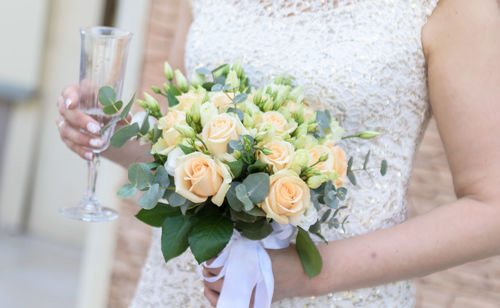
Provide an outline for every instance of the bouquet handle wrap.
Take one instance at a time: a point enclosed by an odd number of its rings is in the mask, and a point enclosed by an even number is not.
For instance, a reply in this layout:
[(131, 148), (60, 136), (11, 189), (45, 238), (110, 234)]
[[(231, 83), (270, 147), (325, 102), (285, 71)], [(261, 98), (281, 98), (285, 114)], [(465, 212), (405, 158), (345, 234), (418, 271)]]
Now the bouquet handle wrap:
[(205, 261), (202, 265), (208, 268), (222, 268), (218, 276), (210, 277), (201, 276), (208, 282), (213, 282), (224, 277), (224, 282), (216, 308), (244, 308), (249, 307), (252, 292), (255, 286), (255, 296), (254, 307), (259, 308), (270, 307), (274, 289), (274, 280), (271, 261), (265, 249), (281, 249), (288, 246), (292, 237), (294, 229), (291, 225), (281, 225), (273, 222), (272, 226), (274, 231), (267, 237), (262, 240), (251, 240), (244, 237), (235, 230), (231, 239), (219, 256), (208, 266)]

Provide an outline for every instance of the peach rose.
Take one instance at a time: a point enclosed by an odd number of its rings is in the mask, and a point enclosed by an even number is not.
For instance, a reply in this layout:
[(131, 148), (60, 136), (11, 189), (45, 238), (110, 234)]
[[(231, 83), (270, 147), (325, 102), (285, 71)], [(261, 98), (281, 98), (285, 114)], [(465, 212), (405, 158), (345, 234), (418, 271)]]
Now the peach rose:
[(174, 109), (170, 109), (167, 114), (163, 117), (159, 119), (158, 124), (158, 128), (162, 129), (162, 136), (152, 147), (151, 152), (159, 154), (166, 155), (176, 147), (178, 143), (182, 141), (182, 137), (180, 133), (174, 128), (174, 125), (182, 125), (186, 124), (185, 118), (186, 114), (182, 111)]
[(346, 154), (343, 149), (339, 146), (336, 146), (334, 142), (332, 141), (327, 141), (324, 145), (330, 148), (334, 158), (334, 162), (333, 169), (337, 174), (337, 178), (335, 182), (335, 186), (340, 186), (346, 182), (347, 163)]
[(295, 218), (303, 214), (305, 210), (309, 207), (310, 201), (310, 190), (306, 183), (293, 172), (289, 170), (283, 169), (276, 173), (270, 177), (270, 189), (269, 194), (264, 201), (260, 205), (267, 217), (272, 219), (281, 224), (294, 223), (290, 220), (296, 221)]
[(297, 122), (293, 121), (288, 122), (286, 118), (278, 111), (267, 111), (262, 114), (260, 121), (261, 126), (268, 123), (273, 127), (276, 134), (280, 135), (284, 133), (292, 133), (297, 127)]
[(327, 160), (319, 163), (314, 166), (313, 169), (319, 171), (323, 173), (328, 173), (334, 170), (334, 156), (330, 148), (324, 145), (316, 145), (308, 150), (309, 158), (308, 166), (310, 166), (316, 163), (319, 159), (321, 155), (325, 153), (328, 154)]
[(227, 153), (227, 145), (230, 140), (237, 140), (239, 135), (247, 134), (247, 132), (240, 120), (235, 116), (225, 113), (216, 115), (209, 119), (205, 126), (203, 128), (201, 135), (203, 140), (207, 146), (210, 153), (217, 156)]
[(174, 109), (186, 112), (190, 110), (193, 104), (197, 104), (201, 105), (202, 102), (205, 94), (203, 93), (195, 93), (191, 91), (188, 92), (176, 97), (179, 102), (180, 103), (172, 108)]
[(158, 124), (158, 128), (162, 129), (163, 130), (168, 130), (174, 127), (174, 125), (179, 124), (186, 124), (186, 114), (185, 112), (174, 109), (169, 109), (168, 113), (163, 117), (159, 119)]
[(269, 149), (274, 153), (266, 155), (259, 151), (259, 155), (261, 160), (267, 164), (272, 165), (274, 172), (276, 172), (280, 170), (288, 167), (291, 163), (294, 153), (294, 149), (293, 145), (288, 142), (277, 139), (268, 142), (261, 146)]
[(211, 157), (200, 152), (195, 152), (178, 158), (178, 164), (175, 169), (174, 176), (176, 192), (194, 203), (200, 203), (206, 201), (208, 197), (212, 196), (211, 201), (218, 206), (222, 205), (225, 196), (230, 186), (231, 180), (231, 176), (226, 166), (222, 163), (211, 158)]

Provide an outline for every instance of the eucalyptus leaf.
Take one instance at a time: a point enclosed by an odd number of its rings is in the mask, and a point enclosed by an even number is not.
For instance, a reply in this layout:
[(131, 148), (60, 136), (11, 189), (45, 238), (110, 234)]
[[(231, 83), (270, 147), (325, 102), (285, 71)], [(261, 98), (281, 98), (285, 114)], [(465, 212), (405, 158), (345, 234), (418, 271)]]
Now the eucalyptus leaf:
[(177, 257), (185, 251), (189, 245), (188, 240), (188, 235), (192, 228), (192, 224), (189, 220), (189, 218), (183, 215), (178, 215), (174, 216), (170, 216), (164, 219), (162, 226), (161, 247), (162, 253), (166, 262), (173, 258)]
[(149, 121), (150, 109), (148, 108), (142, 124), (140, 128), (140, 133), (144, 135), (146, 135), (148, 133), (150, 126)]
[(268, 166), (268, 165), (261, 160), (259, 159), (257, 159), (253, 164), (249, 165), (247, 169), (248, 173), (252, 173), (261, 172), (265, 171)]
[(243, 210), (243, 203), (237, 198), (236, 193), (236, 187), (242, 183), (236, 182), (232, 182), (228, 191), (226, 194), (226, 198), (228, 202), (231, 209), (237, 212), (239, 212)]
[(355, 176), (353, 172), (351, 171), (347, 173), (347, 176), (350, 181), (353, 185), (357, 185), (357, 181)]
[(235, 189), (236, 197), (242, 202), (244, 211), (248, 211), (251, 210), (254, 206), (250, 198), (249, 197), (249, 193), (246, 186), (243, 184), (238, 184)]
[(337, 196), (339, 200), (344, 201), (346, 197), (347, 193), (347, 189), (345, 187), (342, 187), (338, 188), (336, 195)]
[(179, 207), (183, 205), (187, 202), (187, 199), (185, 198), (181, 195), (173, 191), (167, 191), (167, 199), (169, 204), (173, 207)]
[(167, 92), (167, 98), (169, 105), (169, 107), (171, 107), (175, 106), (179, 104), (179, 102), (175, 95), (170, 90), (170, 89), (174, 87), (171, 86)]
[(130, 111), (132, 106), (135, 99), (135, 92), (131, 99), (124, 108), (121, 113), (119, 117), (121, 119), (123, 119), (127, 117)]
[(369, 150), (366, 155), (363, 163), (363, 170), (366, 170), (368, 162), (370, 157), (371, 151)]
[(215, 92), (222, 91), (223, 87), (223, 85), (219, 83), (217, 83), (213, 85), (211, 89), (212, 92)]
[(236, 95), (234, 99), (233, 98), (233, 102), (237, 103), (241, 103), (245, 101), (247, 99), (248, 95), (244, 93), (239, 93), (241, 94)]
[(320, 220), (321, 222), (325, 222), (327, 219), (328, 221), (328, 219), (330, 215), (332, 210), (330, 209), (328, 209), (322, 216)]
[(202, 75), (206, 75), (211, 74), (211, 71), (206, 68), (202, 67), (203, 68), (199, 68), (195, 70), (196, 72), (197, 73)]
[(388, 165), (386, 160), (384, 160), (386, 159), (382, 160), (381, 165), (380, 172), (382, 176), (385, 176), (387, 172), (387, 169)]
[(317, 275), (321, 272), (322, 266), (322, 260), (318, 250), (316, 246), (309, 236), (308, 232), (299, 227), (296, 239), (296, 249), (298, 253), (302, 263), (304, 269), (309, 278), (311, 278)]
[(169, 187), (170, 183), (169, 177), (167, 172), (164, 166), (161, 165), (156, 168), (155, 179), (155, 180), (161, 187), (165, 188)]
[(104, 86), (99, 89), (98, 96), (100, 103), (104, 106), (108, 106), (114, 103), (116, 99), (116, 94), (113, 88), (112, 88), (108, 86)]
[(151, 209), (155, 207), (158, 201), (163, 195), (165, 190), (164, 189), (159, 187), (159, 184), (155, 183), (141, 196), (137, 202), (141, 207), (147, 210)]
[(128, 169), (128, 178), (131, 184), (134, 186), (138, 189), (143, 189), (149, 185), (153, 180), (153, 176), (146, 164), (140, 163), (133, 163)]
[(248, 192), (248, 195), (251, 201), (256, 204), (263, 202), (268, 195), (269, 192), (270, 180), (269, 174), (261, 172), (251, 174), (244, 179), (243, 182)]
[(258, 217), (250, 214), (243, 211), (236, 211), (231, 208), (230, 212), (231, 214), (231, 218), (235, 221), (241, 221), (249, 223), (252, 223), (256, 221)]
[(137, 194), (138, 190), (136, 187), (131, 184), (125, 184), (118, 190), (117, 195), (120, 198), (131, 198), (135, 196)]
[(136, 136), (139, 131), (139, 125), (136, 123), (132, 123), (134, 124), (128, 125), (123, 127), (114, 134), (111, 138), (111, 144), (115, 147), (120, 147), (124, 144), (131, 138), (135, 136)]
[(136, 218), (145, 223), (151, 226), (156, 227), (161, 227), (164, 221), (167, 217), (181, 215), (179, 208), (175, 208), (163, 203), (158, 203), (157, 206), (150, 210), (142, 209), (135, 215)]

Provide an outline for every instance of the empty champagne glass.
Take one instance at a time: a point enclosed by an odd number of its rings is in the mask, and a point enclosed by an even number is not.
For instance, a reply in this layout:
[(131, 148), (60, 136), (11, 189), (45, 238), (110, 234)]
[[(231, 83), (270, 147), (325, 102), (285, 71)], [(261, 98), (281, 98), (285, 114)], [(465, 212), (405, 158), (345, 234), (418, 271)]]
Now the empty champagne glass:
[[(81, 49), (79, 89), (79, 109), (90, 116), (98, 122), (102, 128), (118, 115), (108, 115), (104, 113), (98, 99), (98, 92), (101, 87), (106, 86), (113, 88), (116, 93), (117, 101), (121, 97), (129, 43), (132, 36), (130, 32), (110, 27), (90, 27), (81, 29)], [(104, 145), (99, 149), (94, 149), (93, 159), (88, 162), (88, 177), (87, 190), (82, 200), (76, 205), (63, 208), (59, 210), (61, 214), (69, 218), (83, 221), (96, 222), (110, 221), (117, 218), (118, 214), (115, 210), (101, 206), (95, 196), (96, 183), (100, 152), (104, 151), (109, 146), (110, 138), (114, 130), (114, 124), (99, 135), (104, 141)]]

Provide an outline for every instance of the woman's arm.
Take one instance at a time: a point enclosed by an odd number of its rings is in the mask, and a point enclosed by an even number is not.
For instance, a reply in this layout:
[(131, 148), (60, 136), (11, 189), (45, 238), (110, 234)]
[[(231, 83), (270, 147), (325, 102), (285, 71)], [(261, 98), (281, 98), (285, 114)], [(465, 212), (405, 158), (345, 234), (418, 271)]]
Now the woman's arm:
[(421, 276), (474, 260), (500, 254), (500, 40), (500, 3), (496, 0), (469, 1), (465, 0), (442, 0), (423, 31), (423, 40), (428, 66), (428, 77), (431, 104), (446, 151), (458, 200), (396, 226), (353, 238), (338, 241), (319, 247), (325, 264), (321, 274), (309, 281), (303, 272), (297, 254), (290, 251), (270, 251), (276, 281), (275, 299), (291, 296), (324, 294), (329, 292), (360, 288)]
[[(78, 84), (74, 84), (65, 87), (57, 100), (57, 104), (60, 114), (56, 121), (61, 137), (61, 138), (69, 148), (83, 158), (89, 160), (93, 157), (92, 148), (94, 147), (98, 148), (102, 146), (102, 140), (97, 136), (99, 129), (98, 124), (90, 117), (77, 109), (78, 95)], [(180, 1), (177, 24), (175, 29), (174, 42), (169, 54), (169, 62), (175, 67), (184, 67), (184, 49), (185, 39), (192, 19), (191, 12), (188, 1)], [(144, 154), (150, 150), (148, 145), (140, 146), (137, 141), (128, 141), (124, 146), (119, 149), (112, 147), (103, 152), (103, 156), (127, 168), (132, 163), (136, 161), (144, 161), (148, 158)], [(87, 130), (87, 134), (80, 133), (80, 129)]]

